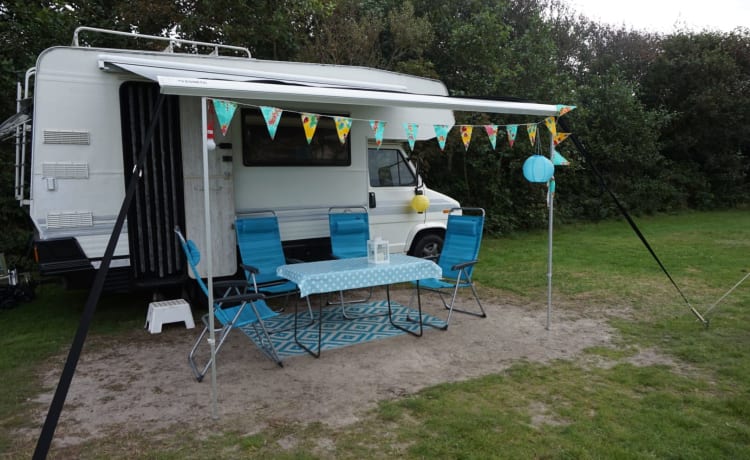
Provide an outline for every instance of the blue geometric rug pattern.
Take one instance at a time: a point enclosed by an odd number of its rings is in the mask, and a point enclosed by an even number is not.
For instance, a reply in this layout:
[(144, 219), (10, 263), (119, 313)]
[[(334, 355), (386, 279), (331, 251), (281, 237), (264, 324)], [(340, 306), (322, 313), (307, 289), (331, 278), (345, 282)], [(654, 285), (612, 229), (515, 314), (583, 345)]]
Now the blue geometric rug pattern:
[[(383, 313), (382, 315), (350, 320), (343, 319), (340, 307), (333, 305), (322, 309), (323, 325), (322, 350), (328, 350), (406, 334), (391, 325), (387, 313), (387, 300), (361, 304), (347, 305), (347, 315), (353, 317)], [(264, 322), (269, 331), (280, 330), (284, 331), (272, 334), (271, 338), (280, 358), (308, 353), (294, 342), (294, 313), (280, 315)], [(299, 307), (297, 339), (313, 350), (317, 348), (318, 332), (318, 308), (313, 308), (316, 322), (308, 326), (310, 320), (306, 309)], [(417, 333), (419, 329), (418, 323), (407, 320), (407, 314), (413, 319), (417, 319), (417, 311), (391, 301), (392, 315), (394, 322)], [(423, 313), (423, 321), (440, 327), (446, 325), (443, 320)], [(258, 337), (251, 325), (241, 328), (250, 339), (258, 344)], [(425, 325), (424, 330), (433, 329)]]

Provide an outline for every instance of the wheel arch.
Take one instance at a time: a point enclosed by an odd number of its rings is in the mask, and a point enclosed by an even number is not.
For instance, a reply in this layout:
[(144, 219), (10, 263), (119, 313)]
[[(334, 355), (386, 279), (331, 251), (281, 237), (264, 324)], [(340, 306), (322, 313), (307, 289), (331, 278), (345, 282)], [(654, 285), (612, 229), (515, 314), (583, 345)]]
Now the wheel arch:
[(444, 238), (446, 230), (446, 226), (444, 223), (434, 222), (429, 223), (419, 224), (412, 228), (408, 235), (404, 246), (406, 249), (405, 253), (410, 254), (413, 252), (415, 244), (423, 237), (428, 234), (435, 234), (443, 238)]

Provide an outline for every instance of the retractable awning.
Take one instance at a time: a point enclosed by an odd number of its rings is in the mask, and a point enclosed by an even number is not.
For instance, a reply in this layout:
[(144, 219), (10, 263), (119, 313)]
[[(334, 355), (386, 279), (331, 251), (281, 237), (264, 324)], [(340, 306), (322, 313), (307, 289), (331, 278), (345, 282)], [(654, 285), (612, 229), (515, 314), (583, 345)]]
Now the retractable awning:
[(159, 75), (157, 80), (164, 94), (247, 100), (308, 103), (319, 105), (339, 105), (377, 107), (396, 107), (420, 109), (482, 112), (521, 115), (544, 116), (555, 116), (558, 112), (557, 105), (514, 102), (479, 99), (459, 98), (444, 96), (381, 91), (311, 86), (285, 85), (269, 83), (244, 82), (197, 78), (163, 76)]
[(399, 84), (328, 77), (314, 74), (292, 73), (243, 68), (240, 64), (247, 64), (248, 60), (242, 57), (238, 62), (227, 57), (224, 62), (237, 64), (234, 66), (210, 64), (205, 63), (201, 64), (167, 59), (158, 59), (119, 55), (102, 54), (98, 56), (98, 67), (105, 72), (129, 72), (156, 82), (158, 76), (243, 82), (274, 82), (293, 85), (324, 87), (331, 87), (399, 92), (407, 91), (407, 87)]

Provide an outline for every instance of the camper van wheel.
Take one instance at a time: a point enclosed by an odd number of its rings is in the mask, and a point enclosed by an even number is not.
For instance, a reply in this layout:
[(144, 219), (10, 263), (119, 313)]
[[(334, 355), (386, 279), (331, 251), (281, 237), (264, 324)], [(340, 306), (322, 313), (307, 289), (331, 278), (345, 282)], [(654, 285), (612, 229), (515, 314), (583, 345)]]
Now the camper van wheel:
[(430, 233), (419, 237), (415, 244), (413, 245), (411, 254), (417, 257), (424, 258), (430, 258), (437, 259), (439, 256), (442, 249), (443, 242), (443, 238), (440, 234)]

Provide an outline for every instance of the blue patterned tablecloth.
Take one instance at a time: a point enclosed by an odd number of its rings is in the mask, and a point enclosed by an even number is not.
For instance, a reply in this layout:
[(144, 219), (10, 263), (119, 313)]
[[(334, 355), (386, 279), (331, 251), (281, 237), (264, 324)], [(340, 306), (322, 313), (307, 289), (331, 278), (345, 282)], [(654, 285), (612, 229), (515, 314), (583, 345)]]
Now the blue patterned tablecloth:
[(431, 278), (439, 278), (443, 275), (441, 268), (435, 263), (429, 260), (400, 254), (391, 254), (389, 263), (376, 264), (367, 262), (367, 258), (355, 258), (282, 265), (277, 270), (277, 275), (294, 282), (299, 286), (301, 298), (312, 294), (331, 292), (412, 281)]

